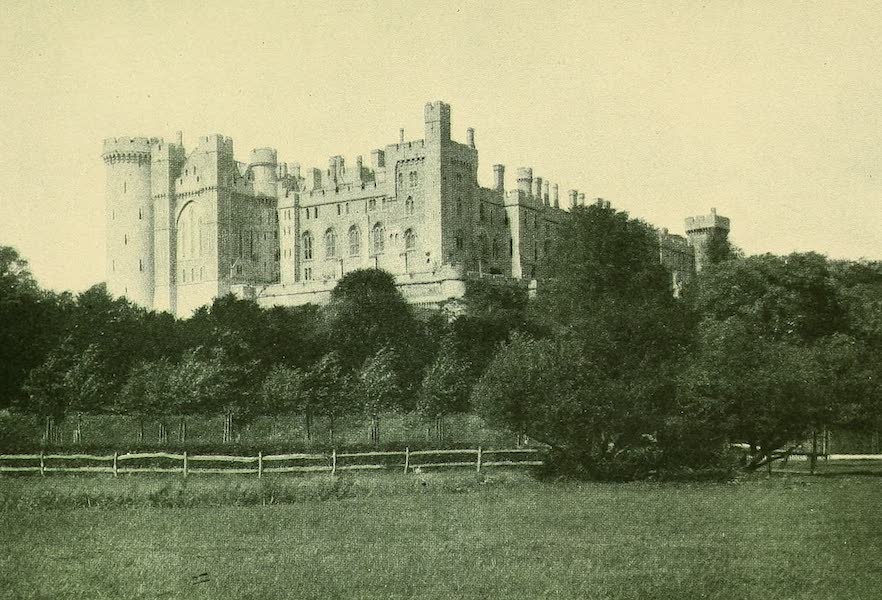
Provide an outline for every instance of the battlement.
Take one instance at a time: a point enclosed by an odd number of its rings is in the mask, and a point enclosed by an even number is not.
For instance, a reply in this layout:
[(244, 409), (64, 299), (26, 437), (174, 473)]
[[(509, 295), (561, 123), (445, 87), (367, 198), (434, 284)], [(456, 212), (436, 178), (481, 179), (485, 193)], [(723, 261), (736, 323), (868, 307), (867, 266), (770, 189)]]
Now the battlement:
[(248, 162), (250, 166), (271, 166), (275, 167), (277, 164), (277, 151), (273, 148), (261, 148), (257, 149), (253, 149), (250, 154)]
[(709, 229), (718, 229), (728, 232), (730, 229), (730, 220), (729, 218), (718, 215), (715, 208), (712, 208), (710, 214), (690, 217), (685, 220), (685, 228), (687, 233)]
[(151, 148), (155, 143), (161, 142), (160, 138), (134, 137), (116, 137), (104, 139), (102, 157), (108, 163), (124, 160), (149, 160)]

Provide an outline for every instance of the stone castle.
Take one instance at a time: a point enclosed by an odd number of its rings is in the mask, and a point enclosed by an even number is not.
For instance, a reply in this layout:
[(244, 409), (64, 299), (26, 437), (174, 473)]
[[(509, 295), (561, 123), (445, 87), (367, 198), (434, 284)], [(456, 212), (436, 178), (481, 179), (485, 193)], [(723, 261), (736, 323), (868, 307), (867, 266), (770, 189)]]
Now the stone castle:
[[(196, 147), (186, 152), (179, 133), (175, 144), (156, 138), (111, 138), (104, 141), (103, 158), (106, 164), (107, 287), (112, 296), (124, 296), (142, 306), (183, 316), (229, 292), (252, 298), (263, 306), (320, 303), (327, 299), (336, 282), (344, 273), (361, 268), (381, 268), (395, 275), (399, 290), (413, 303), (434, 307), (463, 295), (465, 278), (490, 276), (530, 283), (540, 276), (537, 267), (571, 208), (585, 204), (585, 193), (570, 189), (563, 198), (558, 185), (534, 175), (531, 168), (517, 168), (517, 188), (506, 190), (504, 165), (493, 165), (493, 187), (482, 187), (477, 180), (478, 158), (474, 129), (467, 129), (465, 144), (452, 140), (450, 106), (440, 101), (426, 104), (424, 139), (406, 141), (401, 129), (399, 142), (371, 152), (369, 165), (360, 156), (348, 166), (342, 156), (331, 156), (327, 169), (301, 170), (300, 164), (279, 162), (275, 149), (254, 149), (245, 164), (235, 159), (232, 140), (219, 134), (201, 137)], [(730, 220), (713, 213), (685, 220), (687, 238), (659, 231), (659, 260), (671, 271), (674, 291), (704, 264), (706, 239), (713, 232), (728, 233)]]

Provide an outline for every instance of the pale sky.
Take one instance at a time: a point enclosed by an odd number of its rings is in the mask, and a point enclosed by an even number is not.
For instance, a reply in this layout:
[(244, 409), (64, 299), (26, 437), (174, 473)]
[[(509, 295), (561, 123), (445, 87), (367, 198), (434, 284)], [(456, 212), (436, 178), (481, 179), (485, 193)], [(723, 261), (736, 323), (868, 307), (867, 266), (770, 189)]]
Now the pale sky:
[(600, 198), (672, 232), (683, 233), (683, 218), (714, 208), (732, 220), (732, 240), (749, 253), (817, 250), (833, 257), (882, 259), (882, 4), (855, 2), (505, 2), (500, 4), (439, 2), (60, 2), (46, 3), (5, 0), (0, 9), (0, 244), (15, 246), (28, 259), (39, 282), (48, 288), (81, 290), (104, 279), (104, 255), (102, 138), (140, 135), (170, 138), (181, 129), (189, 149), (200, 134), (221, 133), (233, 137), (237, 157), (244, 160), (251, 147), (276, 146), (281, 160), (326, 168), (329, 155), (356, 156), (397, 141), (400, 126), (410, 140), (422, 137), (424, 102), (439, 99), (452, 104), (453, 138), (464, 141), (466, 127), (475, 127), (482, 185), (490, 186), (494, 162), (507, 165), (507, 187), (513, 187), (516, 166), (532, 166), (536, 175)]

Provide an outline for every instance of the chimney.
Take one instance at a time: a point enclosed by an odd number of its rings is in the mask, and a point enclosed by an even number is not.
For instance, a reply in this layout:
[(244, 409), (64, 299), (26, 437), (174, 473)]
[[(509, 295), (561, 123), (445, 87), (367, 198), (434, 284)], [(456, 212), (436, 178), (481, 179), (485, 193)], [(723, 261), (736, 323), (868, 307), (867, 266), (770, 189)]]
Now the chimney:
[(371, 164), (374, 169), (381, 169), (385, 168), (385, 151), (377, 149), (372, 151), (371, 156)]
[(550, 206), (550, 183), (546, 180), (543, 185), (543, 192), (542, 196), (543, 200), (543, 204), (546, 206)]
[(470, 148), (475, 148), (475, 129), (471, 127), (467, 129), (467, 143)]
[(399, 142), (403, 144), (405, 140), (405, 130), (404, 128), (400, 128), (399, 133)]
[(288, 168), (290, 175), (296, 179), (299, 179), (301, 175), (301, 165), (295, 162), (293, 163), (289, 163)]
[(177, 131), (176, 136), (176, 142), (178, 146), (183, 146), (183, 135), (182, 131)]
[(557, 183), (552, 186), (553, 195), (552, 193), (553, 201), (553, 206), (556, 208), (560, 208), (559, 187)]
[(307, 180), (312, 184), (311, 187), (312, 190), (318, 190), (322, 189), (322, 173), (320, 169), (316, 168), (312, 168), (310, 171), (310, 175)]
[(498, 191), (505, 191), (504, 183), (505, 165), (497, 164), (493, 165), (494, 181), (494, 189)]
[(578, 202), (580, 206), (585, 206), (585, 194), (580, 192), (578, 195)]
[(568, 192), (570, 209), (576, 208), (578, 201), (578, 190), (569, 190)]

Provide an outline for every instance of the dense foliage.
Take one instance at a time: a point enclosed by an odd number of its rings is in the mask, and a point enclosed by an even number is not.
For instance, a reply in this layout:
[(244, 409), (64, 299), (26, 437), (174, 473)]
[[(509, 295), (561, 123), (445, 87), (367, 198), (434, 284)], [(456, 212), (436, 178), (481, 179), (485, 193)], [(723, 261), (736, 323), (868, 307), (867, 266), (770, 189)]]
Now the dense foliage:
[[(576, 207), (544, 261), (536, 299), (519, 283), (471, 278), (458, 315), (415, 312), (400, 294), (391, 275), (375, 269), (351, 272), (340, 280), (328, 305), (264, 309), (253, 302), (224, 296), (183, 321), (111, 298), (101, 284), (78, 295), (48, 293), (37, 286), (23, 259), (11, 248), (0, 248), (0, 407), (44, 421), (44, 444), (58, 443), (56, 422), (96, 414), (128, 414), (145, 423), (160, 424), (160, 444), (174, 422), (184, 442), (190, 417), (224, 417), (223, 442), (235, 443), (237, 427), (257, 416), (300, 415), (307, 439), (314, 437), (314, 419), (322, 419), (332, 444), (336, 422), (356, 414), (370, 424), (370, 442), (381, 446), (381, 416), (390, 412), (418, 414), (438, 444), (443, 444), (445, 417), (474, 410), (494, 427), (547, 446), (556, 471), (599, 478), (639, 479), (664, 470), (729, 469), (733, 444), (748, 448), (744, 464), (750, 470), (788, 454), (824, 427), (879, 430), (882, 418), (882, 264), (862, 261), (831, 261), (817, 254), (744, 256), (724, 238), (711, 236), (706, 253), (710, 262), (677, 299), (672, 293), (670, 275), (659, 262), (656, 232), (646, 224), (610, 207)], [(74, 442), (83, 443), (83, 432), (76, 426)]]

